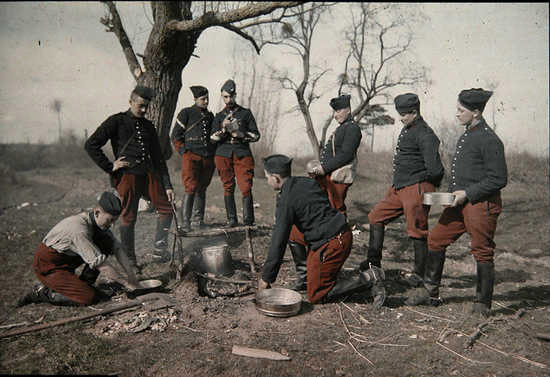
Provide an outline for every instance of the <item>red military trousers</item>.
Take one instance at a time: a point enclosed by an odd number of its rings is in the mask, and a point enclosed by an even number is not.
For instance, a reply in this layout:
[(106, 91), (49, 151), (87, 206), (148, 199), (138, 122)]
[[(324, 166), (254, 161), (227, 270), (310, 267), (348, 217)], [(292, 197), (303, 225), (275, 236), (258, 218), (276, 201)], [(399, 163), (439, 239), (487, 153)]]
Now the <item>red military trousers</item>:
[(224, 188), (224, 196), (230, 196), (234, 194), (235, 186), (235, 177), (243, 197), (250, 196), (253, 184), (254, 170), (254, 161), (253, 156), (244, 156), (240, 158), (234, 154), (231, 158), (216, 155), (214, 161)]
[(336, 236), (316, 250), (310, 250), (307, 255), (307, 295), (309, 300), (312, 304), (319, 303), (328, 293), (336, 283), (337, 275), (351, 252), (352, 242), (352, 233), (348, 226)]
[(494, 258), (494, 254), (495, 244), (493, 240), (497, 224), (497, 219), (502, 209), (500, 192), (487, 200), (473, 204), (469, 202), (461, 206), (445, 208), (434, 228), (430, 232), (428, 238), (428, 248), (432, 251), (445, 251), (448, 246), (459, 238), (463, 233), (467, 232), (471, 238), (471, 251), (476, 261), (481, 262), (492, 262)]
[(378, 203), (375, 206), (368, 216), (370, 224), (381, 224), (385, 225), (404, 214), (406, 219), (406, 225), (408, 236), (413, 238), (422, 239), (426, 239), (428, 235), (428, 218), (430, 207), (422, 204), (423, 200), (423, 193), (434, 192), (434, 185), (428, 182), (421, 182), (396, 190), (393, 186), (389, 188), (384, 198)]
[(116, 188), (122, 202), (123, 209), (120, 217), (124, 226), (135, 224), (137, 216), (139, 201), (142, 196), (148, 196), (156, 210), (162, 216), (168, 216), (172, 214), (172, 208), (167, 196), (165, 190), (157, 177), (152, 172), (145, 175), (139, 175), (124, 173)]
[(84, 263), (83, 259), (79, 256), (72, 256), (57, 252), (56, 250), (41, 243), (34, 255), (33, 266), (35, 274), (40, 281), (46, 286), (56, 292), (62, 294), (76, 303), (83, 305), (89, 305), (96, 302), (97, 294), (96, 290), (78, 277), (74, 272), (77, 267)]
[(205, 157), (188, 150), (183, 154), (181, 168), (182, 180), (187, 194), (194, 194), (206, 190), (211, 181), (215, 167), (213, 157)]

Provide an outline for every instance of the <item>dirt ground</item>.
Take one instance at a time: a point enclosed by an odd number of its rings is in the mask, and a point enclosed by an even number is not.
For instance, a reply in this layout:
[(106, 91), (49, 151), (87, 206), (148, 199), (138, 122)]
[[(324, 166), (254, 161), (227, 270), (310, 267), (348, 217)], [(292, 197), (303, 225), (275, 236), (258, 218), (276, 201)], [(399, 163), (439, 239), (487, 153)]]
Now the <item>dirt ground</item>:
[[(399, 274), (412, 268), (412, 249), (401, 219), (387, 226), (383, 264), (389, 298), (381, 310), (374, 310), (369, 292), (356, 294), (339, 303), (313, 306), (304, 301), (301, 313), (291, 318), (275, 318), (262, 315), (255, 309), (253, 289), (243, 296), (210, 298), (198, 295), (196, 278), (190, 272), (181, 283), (175, 280), (168, 264), (152, 264), (150, 255), (155, 222), (155, 213), (141, 212), (138, 218), (136, 242), (138, 260), (145, 263), (144, 272), (147, 276), (164, 280), (166, 295), (175, 303), (172, 307), (155, 310), (140, 307), (19, 336), (0, 339), (0, 374), (94, 374), (128, 376), (537, 376), (550, 375), (550, 342), (536, 336), (550, 333), (550, 215), (547, 188), (512, 182), (503, 191), (504, 209), (499, 221), (496, 237), (496, 281), (493, 307), (495, 315), (488, 321), (471, 316), (469, 312), (475, 289), (475, 265), (469, 251), (469, 238), (466, 234), (448, 249), (441, 291), (445, 304), (438, 307), (407, 307), (403, 304), (408, 289), (399, 282)], [(14, 307), (17, 299), (36, 282), (31, 266), (34, 250), (48, 230), (63, 218), (91, 207), (97, 194), (107, 188), (107, 178), (96, 168), (65, 168), (18, 173), (15, 185), (5, 180), (0, 185), (0, 243), (1, 283), (0, 336), (11, 330), (94, 312), (110, 306), (114, 302), (104, 302), (92, 307), (56, 307), (45, 304), (34, 304), (19, 308)], [(344, 268), (354, 269), (365, 256), (368, 242), (367, 214), (382, 196), (389, 182), (363, 176), (351, 187), (347, 201), (350, 221), (355, 226), (353, 251)], [(272, 224), (275, 195), (262, 177), (254, 181), (257, 223)], [(207, 222), (221, 224), (225, 217), (220, 180), (215, 175), (208, 192)], [(232, 355), (234, 345), (274, 351), (290, 356), (291, 361), (276, 361)], [(233, 237), (230, 251), (237, 267), (246, 270), (247, 250), (242, 237)], [(258, 233), (253, 238), (257, 267), (261, 268), (269, 243), (269, 233)], [(288, 252), (275, 286), (291, 287), (294, 277), (293, 262)], [(180, 197), (183, 192), (178, 173), (172, 173), (172, 180)], [(466, 347), (470, 336), (483, 324), (480, 335), (471, 347)], [(430, 218), (431, 226), (436, 222), (442, 208), (433, 207)], [(111, 299), (117, 303), (129, 302), (129, 298), (122, 292)], [(240, 197), (237, 193), (237, 208), (241, 214)]]

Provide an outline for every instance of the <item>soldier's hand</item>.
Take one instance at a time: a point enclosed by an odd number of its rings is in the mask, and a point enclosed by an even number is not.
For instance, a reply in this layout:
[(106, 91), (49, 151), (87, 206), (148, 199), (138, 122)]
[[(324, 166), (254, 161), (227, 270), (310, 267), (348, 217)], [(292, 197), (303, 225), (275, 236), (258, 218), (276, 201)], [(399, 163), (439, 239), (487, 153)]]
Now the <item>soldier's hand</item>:
[(171, 189), (167, 189), (166, 192), (167, 197), (169, 202), (172, 203), (174, 202), (175, 198), (175, 194), (173, 190)]
[(129, 162), (125, 161), (124, 162), (125, 156), (121, 156), (121, 157), (114, 161), (113, 163), (113, 167), (112, 171), (114, 172), (122, 168), (128, 167), (129, 166)]
[(271, 288), (270, 284), (266, 282), (260, 277), (258, 280), (258, 291), (262, 291), (262, 290)]
[(324, 170), (322, 166), (318, 166), (314, 168), (313, 173), (314, 174), (318, 176), (320, 176), (325, 175), (325, 174)]
[(455, 198), (452, 204), (451, 203), (451, 207), (455, 207), (459, 205), (461, 205), (465, 202), (467, 198), (465, 190), (458, 190), (454, 192), (451, 194), (455, 195)]

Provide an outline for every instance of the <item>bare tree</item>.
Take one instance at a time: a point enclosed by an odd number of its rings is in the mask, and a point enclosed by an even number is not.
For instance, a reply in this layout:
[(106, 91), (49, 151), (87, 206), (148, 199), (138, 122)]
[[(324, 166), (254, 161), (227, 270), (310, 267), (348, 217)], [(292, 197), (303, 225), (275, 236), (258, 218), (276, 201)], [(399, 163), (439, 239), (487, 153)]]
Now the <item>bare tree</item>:
[(250, 48), (247, 48), (241, 44), (235, 44), (233, 50), (234, 63), (233, 72), (233, 77), (237, 80), (237, 84), (240, 88), (238, 91), (242, 105), (251, 109), (256, 121), (261, 134), (260, 140), (256, 143), (251, 144), (251, 148), (253, 152), (254, 156), (266, 156), (273, 153), (276, 139), (278, 132), (279, 121), (281, 112), (281, 93), (277, 90), (272, 90), (273, 82), (268, 74), (266, 74), (266, 67), (260, 63), (257, 55), (253, 54)]
[(313, 102), (320, 98), (320, 94), (315, 91), (319, 80), (330, 70), (316, 67), (311, 63), (312, 45), (316, 29), (324, 12), (328, 10), (331, 4), (325, 3), (317, 3), (311, 6), (301, 5), (293, 9), (288, 13), (296, 15), (292, 22), (288, 22), (282, 30), (282, 39), (278, 44), (289, 47), (293, 55), (299, 56), (302, 66), (301, 79), (293, 79), (288, 72), (282, 72), (273, 68), (273, 77), (278, 80), (282, 88), (292, 90), (296, 97), (298, 103), (298, 107), (304, 119), (305, 123), (306, 132), (313, 149), (315, 157), (319, 155), (319, 142), (314, 127), (311, 115), (310, 108)]
[[(358, 103), (353, 107), (352, 116), (362, 129), (366, 131), (371, 140), (371, 151), (374, 145), (374, 127), (394, 123), (394, 119), (386, 114), (384, 108), (380, 105), (390, 102), (388, 90), (394, 87), (414, 85), (424, 81), (427, 77), (425, 68), (412, 63), (411, 52), (414, 34), (412, 30), (416, 22), (425, 18), (418, 8), (409, 4), (391, 3), (366, 3), (362, 2), (350, 5), (349, 10), (350, 25), (345, 26), (345, 36), (348, 47), (348, 51), (343, 73), (338, 77), (339, 93), (345, 88), (352, 94), (352, 100)], [(328, 117), (324, 123), (322, 131), (321, 143), (325, 143), (327, 130), (331, 123), (333, 117)], [(380, 103), (371, 105), (371, 101), (378, 97), (384, 100)]]
[(58, 142), (61, 143), (62, 135), (61, 116), (60, 118), (62, 107), (62, 101), (59, 99), (54, 99), (50, 104), (50, 109), (57, 114), (58, 122)]
[[(169, 132), (176, 106), (179, 92), (182, 86), (181, 73), (193, 55), (199, 37), (205, 29), (215, 26), (219, 26), (235, 33), (250, 42), (259, 54), (262, 46), (269, 42), (258, 43), (255, 37), (248, 31), (266, 24), (282, 24), (289, 17), (288, 10), (300, 4), (299, 2), (248, 2), (244, 4), (240, 2), (203, 2), (151, 1), (152, 19), (152, 28), (143, 54), (135, 52), (126, 32), (114, 1), (105, 1), (106, 15), (99, 20), (106, 27), (106, 31), (115, 33), (122, 48), (131, 73), (138, 83), (152, 88), (157, 93), (149, 107), (148, 117), (156, 125), (165, 158), (169, 158), (172, 152), (169, 141)], [(142, 63), (138, 62), (138, 57), (142, 58)]]

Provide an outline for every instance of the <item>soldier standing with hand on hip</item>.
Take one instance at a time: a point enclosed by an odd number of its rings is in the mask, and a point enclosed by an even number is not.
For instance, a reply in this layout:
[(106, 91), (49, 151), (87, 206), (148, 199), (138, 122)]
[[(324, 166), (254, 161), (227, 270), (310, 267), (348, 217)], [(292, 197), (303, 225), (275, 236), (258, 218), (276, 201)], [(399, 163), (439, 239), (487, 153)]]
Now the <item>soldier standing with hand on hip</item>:
[(396, 110), (399, 114), (403, 127), (399, 136), (393, 160), (393, 181), (385, 196), (373, 209), (369, 214), (369, 244), (366, 261), (362, 262), (361, 268), (366, 269), (371, 264), (381, 267), (382, 252), (384, 237), (385, 225), (403, 215), (406, 219), (407, 234), (412, 239), (414, 250), (414, 264), (412, 274), (405, 275), (404, 281), (410, 286), (415, 287), (421, 285), (425, 270), (426, 257), (428, 250), (427, 242), (428, 232), (428, 218), (430, 207), (423, 204), (423, 193), (433, 192), (440, 183), (445, 171), (439, 155), (439, 139), (420, 115), (420, 103), (417, 95), (412, 93), (406, 93), (397, 96), (394, 100)]
[(238, 225), (234, 195), (235, 187), (235, 178), (242, 194), (243, 216), (244, 225), (254, 225), (254, 214), (252, 190), (254, 171), (254, 159), (248, 143), (259, 141), (260, 136), (255, 119), (251, 111), (241, 106), (236, 103), (236, 86), (234, 80), (227, 80), (221, 88), (221, 95), (226, 107), (215, 116), (212, 126), (211, 140), (217, 144), (214, 161), (224, 188), (224, 200), (228, 222), (228, 226), (233, 227)]
[(206, 191), (211, 181), (215, 167), (213, 158), (216, 146), (210, 142), (210, 136), (211, 126), (214, 116), (208, 109), (209, 97), (207, 88), (200, 86), (190, 86), (194, 97), (195, 105), (182, 109), (176, 118), (176, 122), (172, 134), (172, 141), (177, 151), (182, 157), (182, 182), (185, 188), (185, 192), (181, 208), (182, 228), (186, 231), (191, 231), (191, 217), (194, 204), (195, 210), (193, 216), (193, 220), (200, 228), (204, 226), (204, 218), (206, 202)]
[(446, 248), (466, 232), (471, 236), (471, 251), (476, 261), (477, 277), (476, 292), (472, 312), (485, 317), (490, 316), (494, 283), (494, 237), (498, 217), (502, 210), (501, 191), (507, 184), (507, 170), (503, 142), (487, 124), (482, 115), (486, 104), (493, 92), (473, 88), (459, 92), (456, 116), (460, 125), (465, 126), (465, 131), (458, 141), (452, 164), (449, 191), (456, 196), (451, 206), (445, 208), (434, 228), (430, 232), (428, 238), (428, 250), (424, 284), (409, 296), (406, 302), (409, 305), (431, 304), (436, 305), (440, 304), (439, 290), (445, 258)]
[[(130, 109), (113, 115), (106, 119), (89, 138), (86, 142), (85, 149), (97, 165), (111, 176), (113, 185), (116, 189), (122, 201), (122, 207), (120, 232), (121, 242), (133, 264), (137, 265), (135, 250), (135, 225), (137, 218), (139, 200), (143, 196), (149, 196), (158, 214), (154, 244), (153, 257), (154, 261), (165, 262), (170, 258), (167, 239), (173, 216), (172, 204), (175, 196), (171, 183), (166, 163), (163, 157), (157, 133), (154, 124), (145, 118), (150, 101), (153, 96), (152, 89), (138, 85), (132, 92), (130, 98)], [(111, 162), (101, 149), (110, 139), (115, 160)]]

